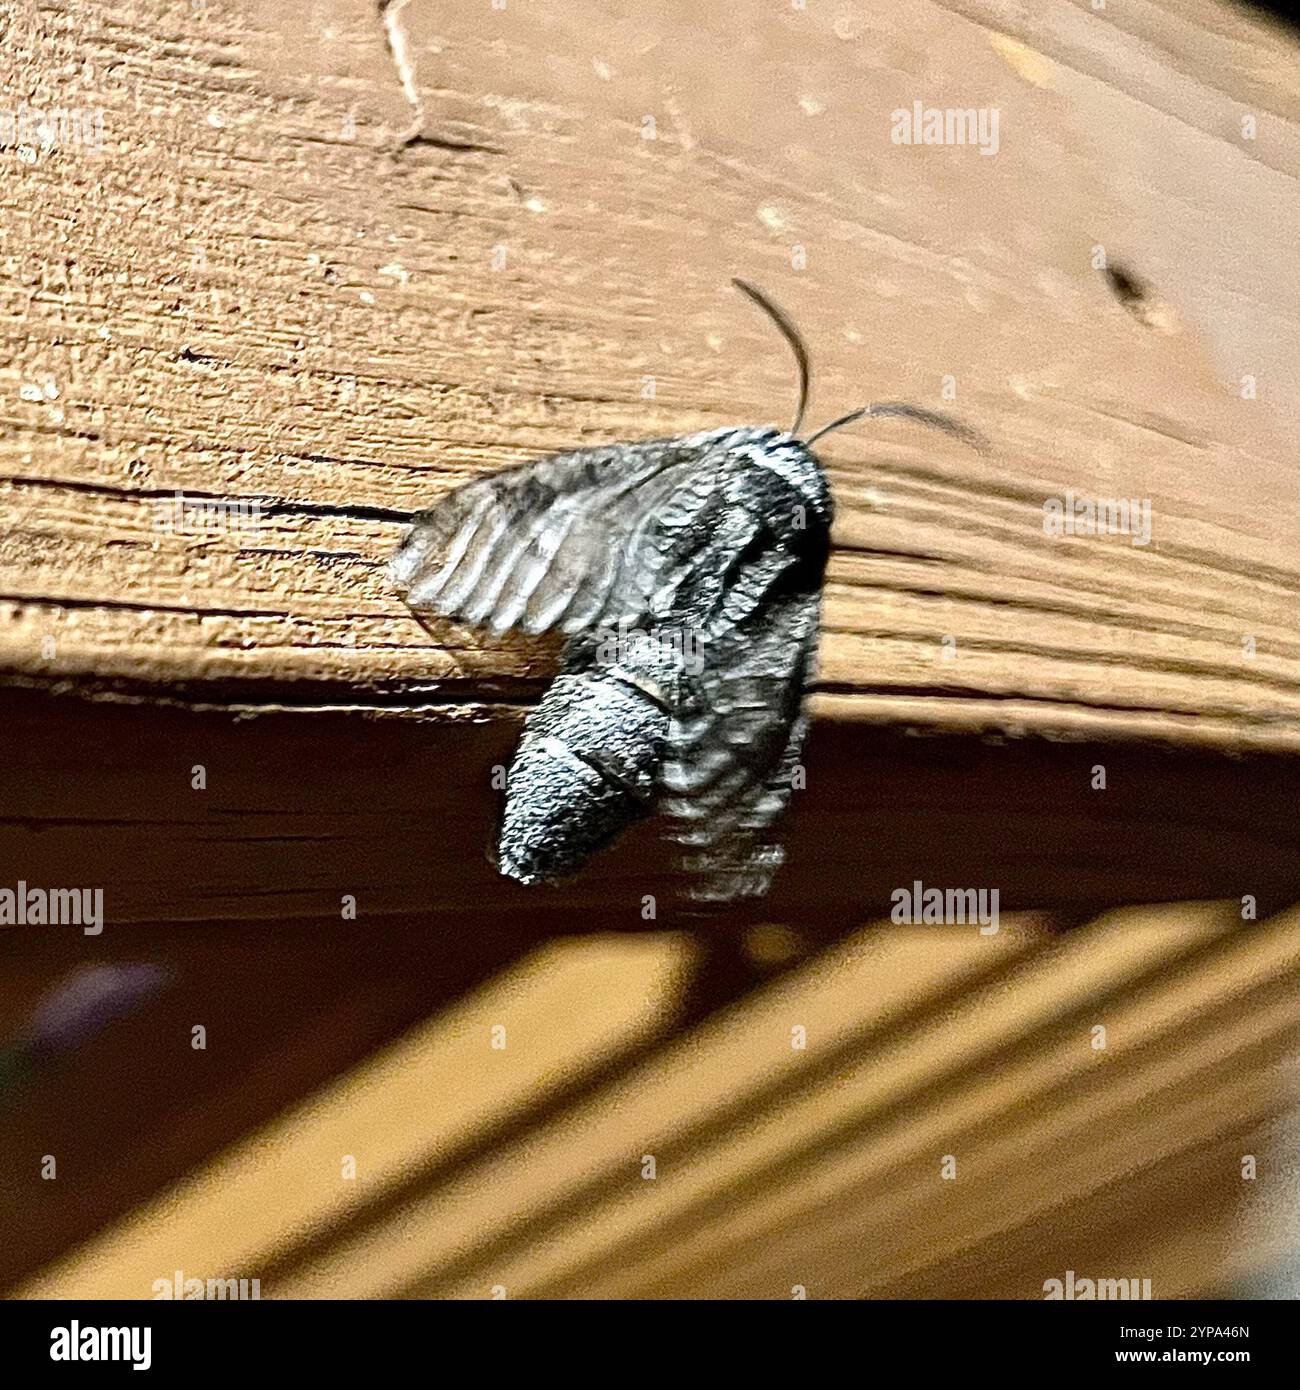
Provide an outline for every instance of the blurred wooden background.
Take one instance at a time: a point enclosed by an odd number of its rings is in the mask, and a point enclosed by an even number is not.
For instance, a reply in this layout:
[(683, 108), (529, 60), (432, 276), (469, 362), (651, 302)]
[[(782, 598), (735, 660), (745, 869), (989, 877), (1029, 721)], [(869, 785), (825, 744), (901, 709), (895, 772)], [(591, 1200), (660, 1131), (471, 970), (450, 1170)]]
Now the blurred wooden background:
[[(1268, 1282), (1295, 1248), (1295, 916), (1300, 894), (1300, 484), (1294, 459), (1300, 307), (1292, 206), (1300, 159), (1295, 37), (1223, 4), (884, 5), (431, 3), (426, 0), (12, 5), (1, 14), (9, 107), (103, 109), (103, 142), (0, 149), (0, 713), (0, 884), (103, 885), (104, 935), (14, 926), (0, 940), (0, 1281), (25, 1292), (142, 1295), (173, 1270), (263, 1278), (266, 1293), (730, 1296), (1039, 1295), (1047, 1277), (1143, 1275), (1171, 1295)], [(552, 645), (420, 629), (382, 572), (409, 512), (470, 475), (569, 446), (787, 417), (794, 390), (784, 346), (726, 284), (734, 273), (763, 284), (798, 320), (815, 357), (814, 420), (881, 398), (952, 409), (991, 441), (984, 454), (897, 419), (834, 435), (825, 455), (839, 504), (808, 784), (790, 819), (791, 861), (763, 915), (696, 932), (676, 915), (669, 862), (648, 825), (561, 891), (531, 895), (496, 877), (483, 858), (496, 807), (488, 779), (551, 671)], [(1005, 930), (882, 927), (892, 888), (913, 882), (1000, 889)], [(999, 152), (891, 144), (889, 113), (912, 104), (999, 109)], [(1045, 497), (1150, 498), (1152, 543), (1043, 534)], [(117, 1014), (36, 1047), (31, 1024), (100, 966), (123, 995)], [(234, 530), (174, 526), (176, 496), (252, 509)]]

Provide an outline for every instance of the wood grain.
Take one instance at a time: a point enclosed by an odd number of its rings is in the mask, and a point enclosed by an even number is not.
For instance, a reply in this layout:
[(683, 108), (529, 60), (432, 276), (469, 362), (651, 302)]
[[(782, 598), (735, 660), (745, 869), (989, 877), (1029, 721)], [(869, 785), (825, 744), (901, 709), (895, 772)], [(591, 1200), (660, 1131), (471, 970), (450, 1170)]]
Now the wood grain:
[[(382, 571), (407, 514), (467, 477), (564, 447), (787, 416), (794, 390), (783, 345), (725, 283), (741, 272), (783, 300), (813, 346), (816, 420), (874, 398), (941, 406), (941, 379), (954, 379), (953, 409), (991, 441), (985, 454), (903, 421), (878, 421), (827, 441), (840, 512), (826, 606), (822, 713), (944, 728), (1138, 733), (1231, 748), (1300, 747), (1300, 489), (1288, 436), (1299, 421), (1300, 293), (1290, 215), (1300, 155), (1293, 41), (1262, 22), (1207, 3), (1110, 6), (901, 3), (844, 10), (725, 4), (462, 6), (317, 0), (306, 23), (270, 2), (13, 8), (2, 37), (29, 104), (103, 107), (105, 145), (0, 158), (5, 242), (0, 267), (1, 675), (11, 680), (247, 708), (342, 706), (449, 715), (527, 696), (553, 654), (538, 646), (421, 629), (400, 606)], [(1043, 535), (1042, 501), (1065, 492), (1151, 500), (1152, 542)], [(913, 102), (1000, 110), (999, 152), (891, 144), (890, 111)], [(231, 534), (164, 530), (175, 493), (260, 507), (256, 521)], [(1097, 247), (1129, 276), (1122, 297), (1094, 264)]]
[[(357, 930), (341, 917), (347, 897), (366, 928), (402, 916), (418, 935), (501, 928), (512, 933), (670, 930), (691, 926), (675, 856), (655, 818), (642, 822), (562, 885), (525, 888), (499, 874), (488, 859), (501, 808), (493, 771), (508, 764), (521, 711), (490, 720), (465, 712), (457, 720), (359, 717), (356, 711), (281, 711), (241, 717), (226, 711), (98, 702), (26, 691), (3, 704), (9, 754), (0, 767), (0, 859), (30, 884), (98, 884), (104, 888), (105, 937), (143, 923), (305, 921), (330, 934)], [(816, 722), (804, 756), (807, 778), (782, 826), (789, 857), (768, 898), (734, 914), (735, 922), (786, 921), (826, 941), (887, 912), (899, 884), (981, 885), (999, 890), (1004, 910), (1052, 908), (1079, 915), (1127, 903), (1252, 895), (1261, 915), (1300, 901), (1300, 843), (1294, 758), (1111, 740), (977, 739), (965, 732), (926, 736), (838, 719)], [(48, 930), (31, 926), (0, 929), (16, 955)]]
[[(0, 932), (0, 1029), (7, 1050), (45, 998), (88, 960), (164, 964), (169, 991), (13, 1093), (0, 1073), (0, 1284), (19, 1293), (141, 1296), (172, 1270), (265, 1277), (267, 1295), (542, 1296), (1037, 1296), (1053, 1275), (1150, 1276), (1159, 1295), (1214, 1294), (1293, 1255), (1295, 1240), (1300, 548), (1300, 287), (1293, 225), (1300, 122), (1294, 35), (1208, 0), (1020, 6), (996, 0), (825, 5), (509, 3), (85, 0), (0, 10), (9, 103), (103, 110), (104, 143), (0, 150), (0, 853), (11, 883), (104, 885), (106, 931), (92, 943), (32, 926)], [(556, 644), (416, 624), (383, 573), (410, 514), (467, 478), (572, 446), (788, 418), (795, 390), (784, 345), (726, 283), (737, 273), (764, 286), (801, 324), (815, 361), (814, 422), (869, 401), (903, 399), (956, 414), (988, 440), (982, 451), (896, 418), (831, 436), (823, 452), (838, 504), (807, 778), (788, 822), (790, 861), (754, 920), (686, 921), (666, 849), (646, 824), (554, 894), (525, 893), (485, 861), (498, 799), (489, 782), (553, 668)], [(916, 881), (999, 890), (1006, 930), (995, 938), (878, 925), (897, 886)], [(998, 110), (999, 150), (893, 145), (890, 112), (913, 104)], [(1151, 502), (1152, 541), (1046, 535), (1044, 501), (1064, 494)], [(238, 526), (176, 525), (176, 499), (243, 511)], [(498, 1055), (483, 1040), (507, 1013), (525, 1042)], [(341, 1185), (339, 1157), (365, 1152), (356, 1187)], [(188, 1047), (193, 1022), (212, 1022), (212, 1054)]]

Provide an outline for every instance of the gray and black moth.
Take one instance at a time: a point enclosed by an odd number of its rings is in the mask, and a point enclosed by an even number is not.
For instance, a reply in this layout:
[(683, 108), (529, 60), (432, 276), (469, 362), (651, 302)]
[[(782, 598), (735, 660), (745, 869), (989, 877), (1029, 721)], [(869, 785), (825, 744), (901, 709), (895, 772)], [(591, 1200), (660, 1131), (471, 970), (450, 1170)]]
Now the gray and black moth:
[(686, 436), (564, 452), (466, 484), (417, 515), (390, 571), (414, 612), (527, 634), (558, 630), (568, 638), (560, 672), (526, 723), (509, 772), (496, 861), (501, 872), (526, 884), (568, 876), (638, 817), (658, 811), (679, 845), (692, 899), (727, 902), (764, 895), (784, 853), (772, 830), (788, 802), (806, 727), (803, 700), (815, 664), (821, 592), (834, 510), (827, 480), (811, 445), (825, 433), (869, 414), (903, 414), (953, 430), (948, 419), (899, 402), (856, 410), (801, 441), (809, 378), (807, 353), (793, 325), (757, 288), (733, 282), (774, 319), (793, 350), (799, 367), (799, 404), (792, 428), (728, 427)]

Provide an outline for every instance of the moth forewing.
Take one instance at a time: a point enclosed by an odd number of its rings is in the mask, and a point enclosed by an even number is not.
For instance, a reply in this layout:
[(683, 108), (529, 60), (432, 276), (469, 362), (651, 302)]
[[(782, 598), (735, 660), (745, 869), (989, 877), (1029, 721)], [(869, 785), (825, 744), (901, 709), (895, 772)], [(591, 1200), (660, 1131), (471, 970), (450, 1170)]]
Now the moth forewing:
[(562, 670), (527, 720), (508, 775), (497, 859), (502, 872), (526, 883), (566, 876), (640, 815), (663, 813), (692, 876), (691, 896), (726, 901), (763, 894), (784, 855), (773, 831), (791, 796), (805, 729), (804, 696), (815, 665), (821, 595), (833, 511), (830, 490), (810, 440), (869, 414), (904, 415), (953, 430), (961, 428), (923, 409), (889, 403), (844, 415), (805, 442), (797, 438), (808, 396), (808, 358), (796, 329), (760, 291), (738, 280), (737, 285), (772, 318), (794, 350), (799, 370), (799, 407), (793, 429), (731, 427), (678, 437), (561, 453), (464, 485), (418, 516), (391, 566), (392, 579), (415, 610), (495, 629), (558, 630), (567, 637)]

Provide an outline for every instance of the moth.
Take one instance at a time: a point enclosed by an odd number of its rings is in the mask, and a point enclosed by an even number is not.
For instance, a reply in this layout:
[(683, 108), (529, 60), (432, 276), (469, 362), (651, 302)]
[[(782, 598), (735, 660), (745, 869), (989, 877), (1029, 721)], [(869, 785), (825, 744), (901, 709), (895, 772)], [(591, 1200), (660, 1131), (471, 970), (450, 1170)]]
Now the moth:
[(500, 872), (525, 884), (568, 877), (635, 820), (656, 811), (678, 845), (691, 899), (726, 903), (763, 896), (784, 856), (774, 827), (788, 803), (807, 724), (803, 701), (815, 667), (822, 589), (834, 509), (828, 481), (812, 446), (823, 436), (868, 415), (902, 414), (960, 433), (947, 418), (901, 402), (862, 407), (800, 439), (810, 382), (809, 354), (785, 313), (753, 285), (736, 279), (734, 285), (770, 317), (794, 352), (799, 398), (791, 429), (743, 426), (560, 453), (465, 484), (418, 514), (391, 564), (391, 578), (415, 614), (534, 634), (557, 630), (567, 638), (559, 673), (527, 720), (509, 770), (496, 858)]

